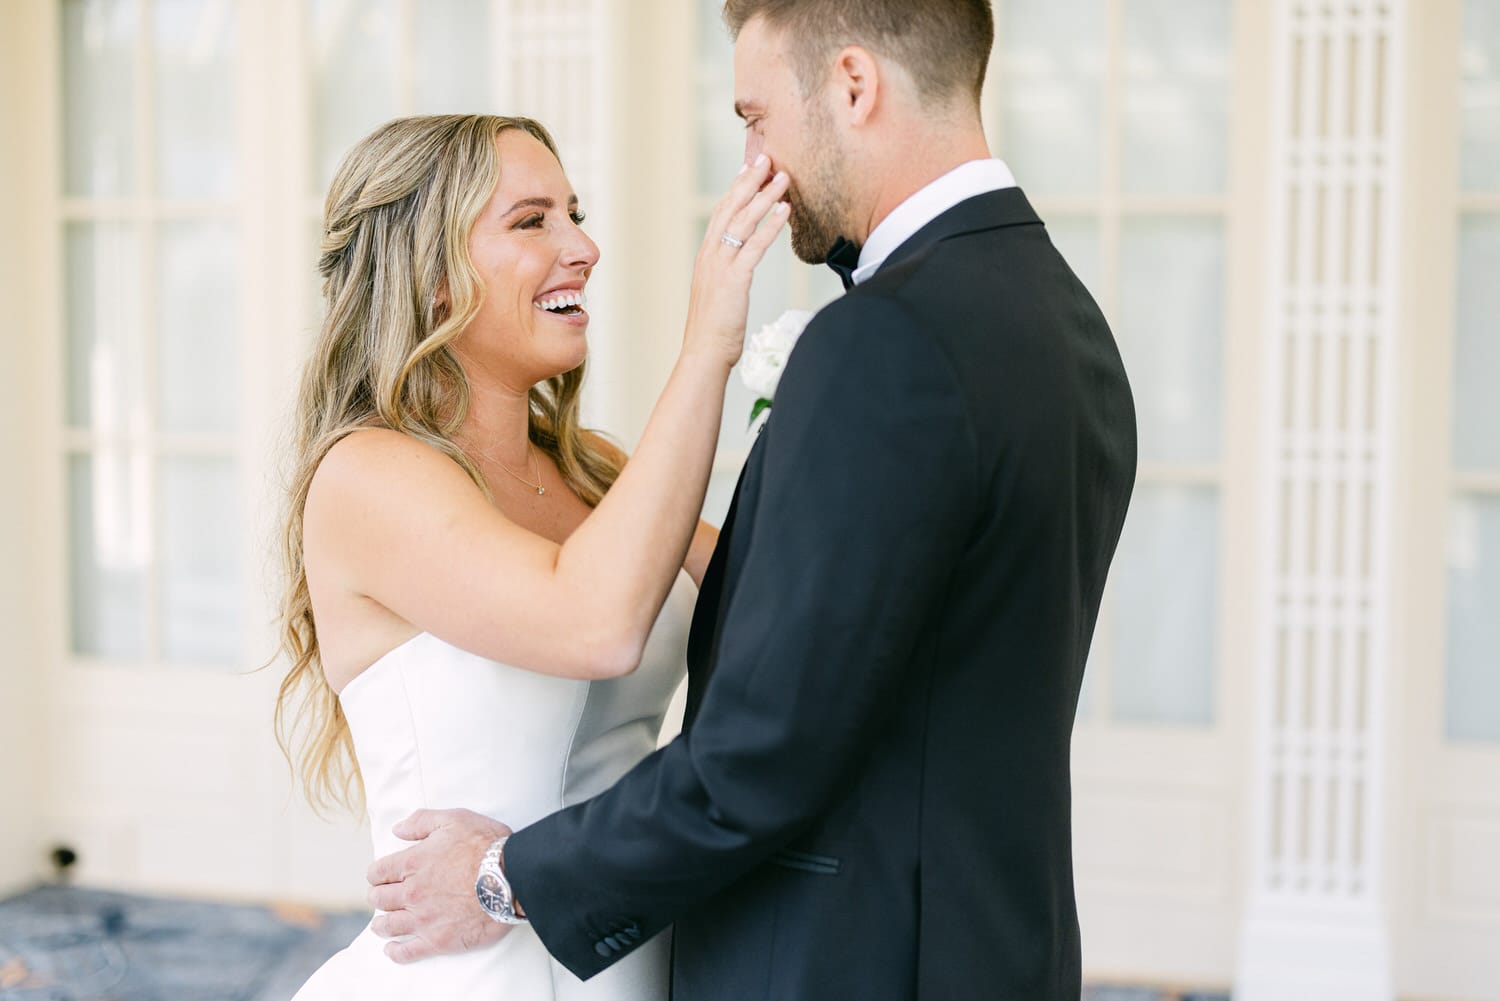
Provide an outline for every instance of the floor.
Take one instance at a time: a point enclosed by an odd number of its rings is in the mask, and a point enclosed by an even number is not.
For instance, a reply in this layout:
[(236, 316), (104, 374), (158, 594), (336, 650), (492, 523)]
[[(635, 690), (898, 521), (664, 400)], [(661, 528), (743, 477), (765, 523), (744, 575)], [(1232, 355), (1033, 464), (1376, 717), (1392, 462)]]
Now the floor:
[(326, 914), (303, 908), (223, 905), (48, 886), (0, 902), (0, 996), (7, 1001), (286, 1001), (316, 967), (355, 936), (368, 920), (368, 913)]
[[(305, 908), (229, 905), (138, 896), (48, 885), (0, 902), (0, 997), (7, 1001), (287, 1001), (312, 971), (357, 934), (369, 918), (366, 912), (329, 914)], [(1083, 1001), (1229, 1001), (1227, 994), (1099, 985), (1086, 987)]]

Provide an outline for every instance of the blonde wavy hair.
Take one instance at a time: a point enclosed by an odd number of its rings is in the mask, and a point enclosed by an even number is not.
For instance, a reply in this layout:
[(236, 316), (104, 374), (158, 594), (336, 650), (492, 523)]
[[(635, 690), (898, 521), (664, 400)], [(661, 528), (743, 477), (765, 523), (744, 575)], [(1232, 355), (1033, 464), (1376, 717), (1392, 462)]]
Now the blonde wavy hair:
[[(303, 370), (292, 432), (291, 465), (282, 535), (285, 578), (280, 613), (280, 647), (291, 664), (280, 685), (274, 720), (277, 741), (314, 807), (362, 808), (363, 790), (346, 718), (324, 674), (303, 558), (303, 513), (311, 482), (322, 459), (337, 442), (359, 428), (386, 428), (412, 436), (452, 458), (489, 497), (482, 473), (454, 439), (468, 412), (470, 387), (452, 346), (480, 308), (485, 289), (468, 253), (469, 232), (495, 190), (502, 167), (494, 139), (514, 128), (532, 135), (557, 156), (556, 145), (543, 125), (530, 119), (480, 115), (404, 117), (381, 126), (354, 146), (336, 173), (326, 199), (319, 269), (327, 311), (315, 346)], [(579, 423), (584, 365), (534, 386), (530, 393), (529, 439), (552, 458), (568, 486), (591, 506), (598, 503), (619, 473), (619, 464)]]

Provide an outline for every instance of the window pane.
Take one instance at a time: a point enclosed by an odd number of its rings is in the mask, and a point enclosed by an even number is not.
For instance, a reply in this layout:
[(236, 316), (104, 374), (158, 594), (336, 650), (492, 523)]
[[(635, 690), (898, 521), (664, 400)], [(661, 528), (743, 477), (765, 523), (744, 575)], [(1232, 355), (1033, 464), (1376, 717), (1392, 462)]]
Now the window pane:
[(225, 525), (243, 525), (243, 514), (233, 461), (225, 459), (182, 458), (165, 460), (162, 471), (163, 531), (161, 588), (162, 594), (164, 655), (170, 662), (235, 666), (239, 657), (242, 640), (238, 598), (241, 567), (239, 533), (224, 530)]
[(135, 0), (62, 0), (63, 121), (66, 194), (77, 196), (118, 197), (134, 193), (134, 86), (135, 52), (138, 28)]
[(716, 197), (726, 189), (735, 177), (744, 158), (745, 134), (742, 124), (733, 112), (733, 45), (721, 18), (722, 0), (699, 0), (698, 9), (698, 181), (699, 193)]
[(1075, 195), (1100, 193), (1104, 124), (1102, 106), (1106, 57), (1104, 0), (1005, 0), (997, 29), (1002, 72), (998, 84), (1002, 121), (999, 151), (1016, 173), (1021, 184), (1031, 195)]
[(236, 185), (237, 53), (236, 7), (225, 0), (154, 0), (156, 149), (158, 194), (169, 197), (224, 197), (233, 194)]
[(1132, 0), (1124, 5), (1124, 64), (1123, 175), (1125, 192), (1139, 194), (1219, 194), (1227, 188), (1232, 16), (1230, 0)]
[(1220, 457), (1225, 261), (1223, 222), (1216, 219), (1139, 219), (1126, 222), (1122, 231), (1120, 343), (1136, 399), (1142, 462), (1212, 463)]
[(424, 0), (414, 26), (415, 55), (418, 71), (415, 75), (415, 112), (421, 114), (452, 113), (489, 113), (494, 107), (492, 80), (494, 62), (490, 57), (492, 0)]
[(340, 162), (353, 144), (377, 126), (399, 114), (395, 75), (399, 60), (397, 0), (360, 0), (359, 4), (340, 0), (314, 0), (309, 4), (313, 75), (313, 123), (316, 157), (314, 187), (320, 193), (326, 190)]
[(1054, 216), (1045, 224), (1055, 247), (1094, 297), (1102, 303), (1103, 257), (1099, 221), (1094, 217), (1081, 217)]
[(173, 432), (230, 432), (235, 429), (238, 400), (237, 348), (237, 257), (234, 227), (219, 223), (172, 223), (163, 225), (160, 232), (160, 400), (163, 428)]
[(148, 461), (144, 453), (111, 450), (92, 456), (71, 456), (68, 463), (71, 632), (71, 650), (82, 655), (121, 659), (141, 659), (147, 652), (145, 591), (150, 549), (147, 497)]
[(1456, 497), (1451, 514), (1448, 559), (1448, 610), (1447, 633), (1446, 730), (1448, 739), (1500, 741), (1500, 602), (1500, 497), (1488, 496)]
[(1454, 464), (1461, 470), (1500, 472), (1500, 395), (1495, 392), (1494, 379), (1500, 371), (1500, 281), (1500, 216), (1472, 215), (1461, 220), (1454, 380), (1455, 388), (1453, 436)]
[(147, 418), (144, 385), (144, 334), (141, 328), (141, 242), (139, 230), (131, 225), (69, 223), (65, 232), (67, 303), (67, 415), (70, 426), (110, 433), (144, 432)]
[(1112, 708), (1114, 719), (1125, 722), (1212, 725), (1214, 716), (1216, 620), (1217, 616), (1219, 503), (1217, 489), (1205, 487), (1139, 486), (1134, 495), (1114, 568)]
[(1463, 12), (1463, 45), (1461, 53), (1461, 171), (1463, 187), (1468, 191), (1493, 193), (1500, 190), (1500, 4), (1493, 0), (1465, 0)]

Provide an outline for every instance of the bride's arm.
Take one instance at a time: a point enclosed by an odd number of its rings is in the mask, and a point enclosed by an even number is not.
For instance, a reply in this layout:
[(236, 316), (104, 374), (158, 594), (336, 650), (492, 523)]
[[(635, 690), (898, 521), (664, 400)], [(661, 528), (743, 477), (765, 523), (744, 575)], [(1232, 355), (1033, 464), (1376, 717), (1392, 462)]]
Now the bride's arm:
[[(700, 521), (693, 534), (683, 568), (698, 587), (702, 587), (703, 579), (716, 547), (720, 532), (718, 528), (705, 521)], [(622, 468), (629, 456), (611, 441), (600, 436), (589, 433), (590, 438), (595, 445), (608, 453), (618, 466)]]
[[(458, 465), (427, 445), (393, 431), (372, 430), (353, 433), (329, 451), (315, 477), (305, 515), (331, 553), (338, 553), (336, 586), (369, 597), (415, 626), (473, 653), (540, 672), (576, 678), (610, 678), (633, 670), (673, 579), (688, 558), (714, 455), (727, 377), (742, 347), (751, 274), (786, 219), (783, 176), (766, 183), (766, 164), (742, 174), (716, 211), (695, 267), (684, 348), (631, 459), (607, 495), (562, 546), (513, 524), (485, 499)], [(718, 241), (725, 231), (751, 235), (738, 251)]]
[(701, 588), (706, 570), (716, 548), (719, 536), (719, 529), (706, 522), (700, 522), (694, 534), (684, 566), (696, 585)]

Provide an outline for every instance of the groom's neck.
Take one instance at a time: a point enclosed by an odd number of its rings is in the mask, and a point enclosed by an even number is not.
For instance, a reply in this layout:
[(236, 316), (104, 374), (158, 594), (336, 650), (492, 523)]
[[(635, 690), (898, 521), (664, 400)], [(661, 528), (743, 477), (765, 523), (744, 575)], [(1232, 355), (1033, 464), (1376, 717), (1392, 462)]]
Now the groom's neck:
[(971, 125), (911, 129), (892, 137), (866, 159), (867, 167), (863, 172), (867, 182), (862, 200), (867, 209), (858, 213), (848, 237), (862, 245), (889, 214), (918, 191), (966, 162), (992, 157), (982, 127), (977, 120)]

